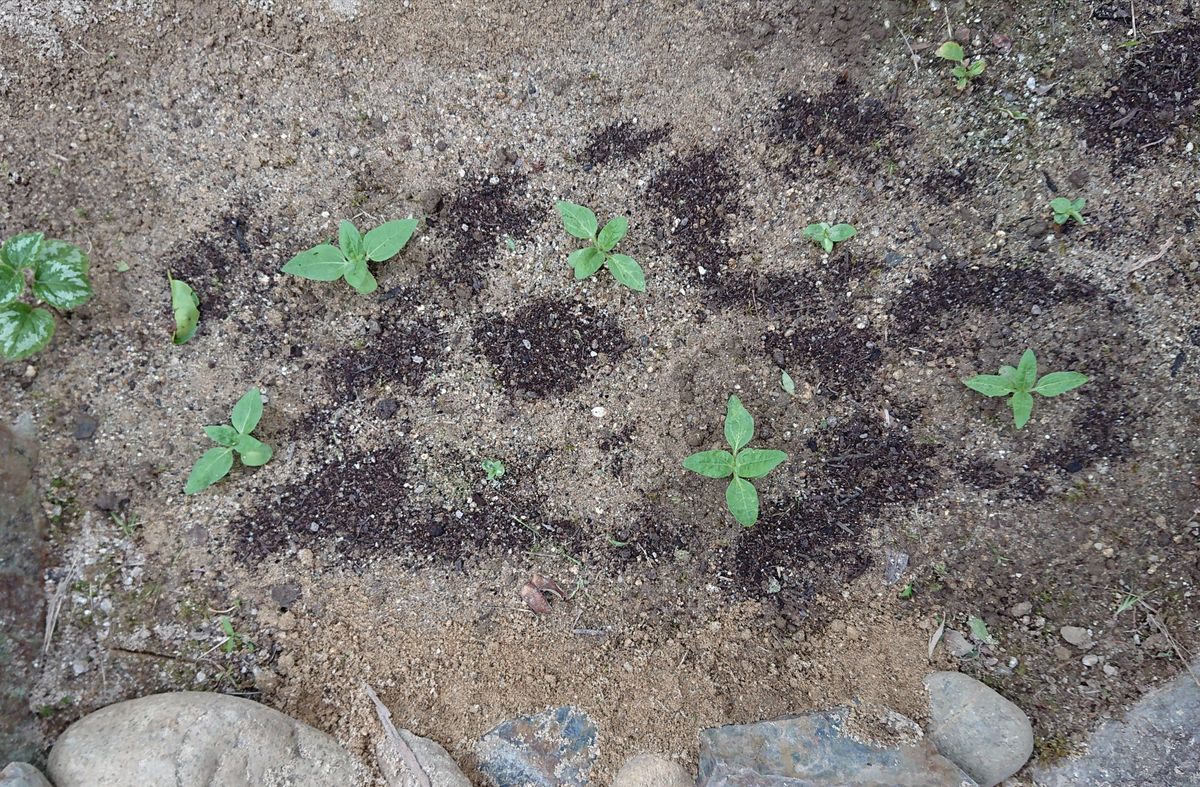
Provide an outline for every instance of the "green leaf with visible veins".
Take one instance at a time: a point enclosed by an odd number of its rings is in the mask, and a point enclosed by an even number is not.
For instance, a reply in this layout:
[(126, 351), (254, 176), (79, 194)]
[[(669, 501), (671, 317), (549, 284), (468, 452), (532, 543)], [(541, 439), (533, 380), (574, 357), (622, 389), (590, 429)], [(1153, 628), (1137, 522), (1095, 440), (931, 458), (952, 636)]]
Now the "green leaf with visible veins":
[(606, 252), (610, 251), (626, 236), (628, 229), (628, 220), (622, 216), (617, 216), (610, 220), (599, 233), (597, 240), (597, 245), (602, 251)]
[(253, 431), (259, 422), (263, 411), (261, 392), (257, 387), (252, 387), (241, 397), (232, 410), (231, 419), (232, 426), (241, 434), (248, 434)]
[(38, 232), (30, 232), (16, 235), (11, 237), (0, 246), (0, 261), (16, 269), (32, 267), (44, 238), (44, 233)]
[(358, 293), (365, 295), (374, 292), (378, 287), (377, 281), (369, 269), (365, 258), (352, 261), (346, 272), (345, 279)]
[(726, 491), (726, 500), (728, 509), (739, 523), (746, 527), (754, 525), (759, 515), (759, 507), (757, 491), (750, 482), (735, 476), (731, 480)]
[(350, 264), (343, 253), (335, 246), (328, 244), (321, 244), (296, 255), (283, 266), (282, 271), (308, 279), (320, 281), (335, 281), (343, 276)]
[(25, 277), (22, 271), (0, 261), (0, 306), (16, 301), (24, 291)]
[(714, 450), (695, 453), (684, 459), (683, 466), (687, 469), (709, 478), (724, 478), (730, 476), (734, 471), (734, 456), (727, 451), (721, 450)]
[(644, 272), (635, 260), (627, 255), (619, 254), (612, 254), (607, 257), (606, 265), (617, 281), (634, 291), (644, 292), (646, 288)]
[(1031, 349), (1027, 349), (1022, 355), (1016, 371), (1016, 390), (1027, 392), (1033, 387), (1037, 378), (1037, 362), (1035, 354)]
[(273, 454), (272, 449), (266, 444), (247, 434), (242, 434), (238, 438), (234, 447), (243, 463), (248, 466), (255, 467), (263, 465), (270, 460)]
[(737, 396), (731, 395), (727, 404), (727, 412), (724, 427), (725, 438), (735, 454), (749, 443), (754, 433), (754, 425), (753, 418), (741, 403)]
[(787, 459), (787, 455), (784, 451), (761, 449), (746, 449), (739, 452), (735, 459), (735, 474), (742, 478), (758, 478), (764, 476)]
[(1037, 383), (1033, 390), (1042, 396), (1053, 397), (1074, 389), (1088, 382), (1089, 378), (1081, 373), (1070, 371), (1050, 373), (1042, 377)]
[(986, 396), (993, 397), (1005, 396), (1015, 391), (1013, 381), (1007, 377), (998, 375), (979, 375), (963, 381), (964, 385)]
[(385, 261), (396, 255), (407, 244), (418, 225), (418, 220), (414, 218), (390, 221), (369, 231), (362, 240), (362, 245), (368, 259), (377, 262)]
[(0, 355), (9, 360), (20, 360), (28, 357), (44, 348), (53, 337), (55, 326), (54, 318), (48, 311), (17, 302), (0, 308)]
[(605, 264), (605, 254), (595, 246), (588, 246), (572, 253), (568, 259), (574, 270), (574, 275), (577, 280), (585, 279), (594, 274)]
[(38, 250), (34, 264), (34, 278), (32, 289), (37, 298), (59, 309), (71, 309), (80, 306), (92, 296), (92, 289), (87, 275), (88, 263), (86, 255), (77, 247), (63, 241), (45, 239)]
[(829, 228), (827, 235), (829, 239), (835, 242), (841, 242), (849, 239), (853, 237), (858, 233), (852, 225), (844, 223), (839, 223)]
[(1014, 417), (1015, 428), (1020, 429), (1024, 427), (1030, 419), (1033, 403), (1032, 395), (1026, 392), (1015, 392), (1010, 400), (1010, 404)]
[(185, 494), (194, 494), (215, 483), (228, 474), (233, 464), (233, 449), (225, 447), (211, 449), (204, 454), (193, 467), (185, 486)]
[(204, 426), (204, 431), (207, 436), (215, 442), (224, 447), (232, 447), (237, 444), (239, 436), (238, 431), (229, 425)]
[(598, 221), (593, 211), (586, 207), (564, 200), (556, 201), (555, 206), (562, 220), (564, 227), (569, 234), (577, 238), (591, 240), (595, 238), (598, 226)]
[(365, 256), (363, 246), (363, 239), (360, 233), (353, 223), (347, 220), (340, 220), (339, 225), (338, 241), (342, 252), (348, 259), (353, 260)]

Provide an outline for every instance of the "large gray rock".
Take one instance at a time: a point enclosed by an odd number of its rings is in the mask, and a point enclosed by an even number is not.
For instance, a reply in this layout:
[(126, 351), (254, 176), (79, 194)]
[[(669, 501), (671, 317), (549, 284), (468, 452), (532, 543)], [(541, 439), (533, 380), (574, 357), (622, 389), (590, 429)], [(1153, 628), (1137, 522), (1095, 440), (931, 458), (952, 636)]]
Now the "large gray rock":
[[(433, 787), (473, 787), (444, 747), (432, 740), (416, 735), (405, 729), (400, 729), (399, 734), (412, 750), (425, 774)], [(404, 763), (393, 742), (385, 735), (378, 738), (375, 747), (376, 760), (389, 787), (418, 787), (420, 782)]]
[(694, 781), (683, 766), (677, 763), (652, 754), (638, 754), (628, 759), (618, 772), (611, 787), (693, 787)]
[(561, 706), (530, 716), (522, 716), (503, 722), (482, 736), (476, 747), (480, 772), (496, 787), (588, 787), (590, 771), (595, 760), (598, 731), (585, 712), (571, 706)]
[(921, 731), (914, 723), (896, 714), (890, 715), (912, 729), (909, 742), (887, 745), (862, 739), (851, 729), (849, 708), (839, 708), (831, 711), (753, 724), (711, 728), (701, 732), (698, 787), (827, 787), (849, 785), (864, 787), (974, 787), (974, 782), (953, 763), (941, 756), (929, 742), (918, 737)]
[(959, 672), (937, 672), (927, 675), (924, 682), (930, 694), (931, 716), (929, 735), (941, 754), (953, 761), (983, 787), (992, 787), (1018, 771), (1027, 762), (1033, 751), (1033, 732), (1029, 719), (1021, 709), (981, 682)]
[[(1129, 785), (1144, 787), (1176, 787), (1189, 784), (1200, 784), (1200, 689), (1186, 670), (1170, 683), (1149, 693), (1127, 711), (1123, 720), (1107, 721), (1090, 736), (1085, 756), (1033, 771), (1038, 784), (1044, 787), (1073, 787), (1078, 784), (1093, 787), (1115, 787)], [(1200, 675), (1200, 660), (1196, 660), (1191, 670)]]
[(32, 765), (22, 762), (10, 762), (0, 773), (0, 787), (54, 787), (45, 778), (39, 770)]
[(56, 787), (143, 787), (147, 785), (182, 785), (188, 787), (298, 787), (302, 785), (359, 785), (365, 782), (362, 766), (330, 736), (270, 708), (242, 698), (203, 692), (175, 692), (144, 697), (108, 706), (77, 721), (61, 735), (51, 751), (47, 770)]

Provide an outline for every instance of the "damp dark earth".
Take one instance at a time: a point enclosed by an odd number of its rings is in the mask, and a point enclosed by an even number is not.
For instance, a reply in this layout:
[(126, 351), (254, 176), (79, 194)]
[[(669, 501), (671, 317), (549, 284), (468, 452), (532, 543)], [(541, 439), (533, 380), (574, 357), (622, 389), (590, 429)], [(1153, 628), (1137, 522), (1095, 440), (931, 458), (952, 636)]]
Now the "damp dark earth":
[[(531, 6), (349, 0), (123, 5), (50, 1), (30, 8), (0, 3), (0, 235), (41, 230), (87, 251), (96, 297), (61, 318), (52, 345), (28, 360), (0, 365), (0, 418), (37, 429), (36, 493), (49, 537), (39, 584), (55, 617), (30, 700), (44, 742), (95, 708), (160, 690), (199, 689), (248, 696), (312, 724), (362, 754), (379, 733), (358, 686), (369, 679), (403, 725), (441, 742), (473, 777), (472, 742), (500, 720), (552, 705), (581, 704), (604, 732), (595, 777), (606, 784), (626, 757), (647, 748), (694, 763), (697, 729), (826, 709), (858, 697), (924, 719), (926, 672), (959, 669), (1013, 700), (1034, 723), (1034, 768), (1077, 753), (1088, 732), (1180, 672), (1200, 647), (1200, 255), (1200, 17), (1190, 3), (660, 3)], [(365, 228), (412, 216), (421, 223), (403, 252), (373, 268), (380, 288), (370, 295), (280, 272), (292, 255), (336, 237), (341, 218)], [(760, 480), (761, 518), (744, 528), (726, 511), (725, 484), (683, 470), (689, 453), (724, 447), (725, 402), (734, 394), (755, 417), (755, 446), (786, 451), (789, 460)], [(264, 415), (254, 435), (274, 448), (274, 458), (188, 497), (183, 485), (216, 425), (250, 386), (264, 392)], [(554, 202), (566, 199), (630, 221), (620, 248), (646, 270), (646, 293), (625, 289), (606, 271), (577, 282), (566, 257), (582, 245), (564, 232)], [(1015, 363), (1030, 348), (1045, 371), (1078, 370), (1090, 381), (1065, 395), (1037, 399), (1029, 425), (1017, 431), (1005, 402), (972, 392), (961, 381)], [(200, 327), (189, 343), (175, 346), (168, 276), (190, 282), (200, 301)], [(987, 67), (961, 91), (937, 47), (950, 39)], [(815, 222), (852, 223), (858, 234), (827, 252), (802, 233)], [(540, 615), (519, 594), (535, 573), (564, 590)], [(1084, 198), (1084, 222), (1055, 223), (1051, 200)], [(942, 630), (962, 633), (970, 652), (929, 645)], [(1063, 640), (1064, 626), (1088, 630), (1088, 650)]]

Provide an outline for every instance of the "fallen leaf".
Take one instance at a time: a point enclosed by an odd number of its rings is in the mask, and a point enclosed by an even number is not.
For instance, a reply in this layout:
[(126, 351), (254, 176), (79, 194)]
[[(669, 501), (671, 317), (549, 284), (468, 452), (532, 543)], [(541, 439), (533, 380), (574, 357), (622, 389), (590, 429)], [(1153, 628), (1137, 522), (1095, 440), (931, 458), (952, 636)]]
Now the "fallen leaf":
[(530, 609), (537, 614), (547, 614), (551, 611), (549, 603), (540, 590), (531, 582), (526, 582), (522, 587), (520, 591), (520, 595)]
[(540, 591), (548, 591), (554, 594), (562, 600), (566, 600), (567, 596), (565, 592), (557, 582), (539, 573), (534, 572), (531, 580), (534, 587)]

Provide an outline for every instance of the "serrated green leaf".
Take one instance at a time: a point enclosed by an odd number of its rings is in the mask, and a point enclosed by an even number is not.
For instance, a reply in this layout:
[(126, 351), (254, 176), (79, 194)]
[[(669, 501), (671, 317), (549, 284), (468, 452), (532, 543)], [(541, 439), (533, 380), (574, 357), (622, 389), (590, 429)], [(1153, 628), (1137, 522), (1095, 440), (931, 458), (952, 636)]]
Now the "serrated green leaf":
[(954, 41), (946, 41), (934, 52), (937, 57), (955, 62), (961, 63), (964, 58), (964, 53), (961, 45)]
[(19, 302), (0, 307), (0, 355), (9, 360), (20, 360), (28, 357), (44, 348), (53, 337), (55, 326), (54, 318), (47, 310), (33, 307)]
[(38, 250), (34, 263), (34, 278), (32, 289), (37, 298), (59, 309), (71, 309), (80, 306), (92, 296), (92, 290), (87, 274), (89, 264), (86, 256), (77, 246), (58, 240), (44, 240)]
[(222, 447), (210, 449), (196, 462), (185, 485), (185, 494), (194, 494), (212, 485), (227, 475), (233, 466), (233, 452), (231, 448)]
[(283, 266), (282, 271), (308, 279), (320, 281), (335, 281), (341, 278), (350, 267), (350, 263), (338, 248), (330, 244), (321, 244), (296, 255)]
[(597, 272), (605, 264), (605, 254), (594, 246), (588, 246), (572, 253), (568, 259), (574, 270), (574, 275), (577, 280), (585, 279)]
[(758, 478), (764, 476), (788, 458), (785, 452), (776, 450), (758, 449), (746, 449), (739, 452), (735, 459), (735, 474), (742, 478)]
[(793, 380), (786, 370), (781, 370), (781, 387), (790, 395), (795, 395), (795, 384)]
[(252, 387), (243, 395), (235, 405), (231, 414), (231, 424), (236, 431), (241, 434), (248, 434), (253, 431), (261, 419), (263, 408), (261, 393), (257, 387)]
[(626, 235), (628, 231), (628, 220), (622, 216), (617, 216), (610, 220), (599, 233), (597, 240), (597, 245), (602, 251), (607, 252), (612, 250)]
[(1037, 377), (1037, 362), (1035, 354), (1031, 349), (1027, 349), (1022, 355), (1017, 367), (1016, 374), (1016, 389), (1019, 391), (1029, 391), (1035, 384)]
[(746, 527), (754, 526), (759, 516), (759, 505), (757, 491), (751, 483), (735, 475), (731, 480), (726, 491), (726, 500), (728, 509), (739, 523)]
[(269, 446), (248, 434), (243, 434), (238, 437), (235, 449), (244, 465), (254, 467), (264, 465), (271, 459), (273, 452)]
[(1010, 405), (1013, 412), (1015, 428), (1020, 429), (1024, 427), (1030, 419), (1033, 403), (1032, 395), (1026, 392), (1015, 392), (1010, 400)]
[(735, 454), (750, 442), (754, 433), (754, 424), (752, 416), (744, 407), (736, 395), (731, 395), (727, 403), (727, 412), (724, 424), (724, 432), (726, 440)]
[(555, 207), (561, 218), (566, 231), (574, 237), (586, 240), (592, 240), (596, 237), (598, 222), (594, 212), (588, 208), (565, 200), (556, 201)]
[(1088, 382), (1089, 378), (1081, 373), (1070, 371), (1048, 373), (1039, 380), (1033, 390), (1040, 395), (1047, 397), (1053, 397), (1074, 389)]
[(353, 261), (345, 274), (346, 281), (359, 293), (365, 295), (374, 292), (378, 286), (377, 280), (370, 271), (365, 258)]
[(387, 260), (394, 256), (405, 246), (412, 236), (419, 223), (414, 217), (409, 219), (389, 221), (367, 232), (362, 242), (367, 258), (373, 261), (379, 262)]
[(239, 434), (234, 427), (227, 425), (213, 425), (204, 427), (204, 431), (207, 436), (215, 442), (224, 447), (232, 447), (238, 443)]
[(197, 330), (200, 317), (198, 297), (192, 288), (185, 282), (172, 278), (168, 273), (175, 324), (173, 340), (176, 345), (182, 345), (191, 339)]
[(973, 637), (976, 641), (984, 644), (993, 645), (997, 644), (997, 642), (990, 633), (984, 621), (976, 615), (970, 615), (967, 622)]
[(339, 224), (338, 235), (339, 246), (343, 254), (352, 261), (365, 256), (362, 235), (352, 222), (348, 220), (341, 220)]
[(723, 450), (715, 450), (695, 453), (686, 458), (683, 462), (683, 466), (687, 469), (709, 478), (724, 478), (730, 476), (734, 471), (734, 458), (732, 454)]
[(998, 375), (978, 375), (963, 382), (964, 386), (990, 397), (1006, 396), (1014, 391), (1013, 381), (1007, 377)]
[(38, 232), (30, 232), (16, 235), (11, 237), (0, 246), (0, 261), (18, 270), (33, 266), (44, 238), (44, 233)]
[(616, 280), (630, 289), (639, 292), (644, 292), (646, 288), (644, 273), (641, 267), (632, 257), (622, 254), (610, 254), (606, 260), (606, 265)]
[(25, 277), (22, 271), (0, 261), (0, 307), (18, 299), (24, 291), (25, 283)]
[(853, 237), (857, 234), (857, 230), (852, 225), (845, 223), (839, 223), (829, 228), (827, 235), (829, 239), (835, 242), (841, 242), (849, 239)]

